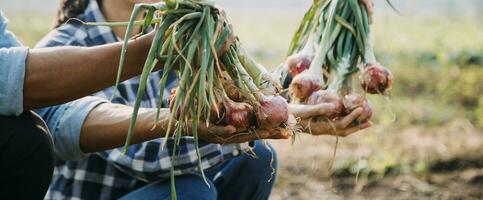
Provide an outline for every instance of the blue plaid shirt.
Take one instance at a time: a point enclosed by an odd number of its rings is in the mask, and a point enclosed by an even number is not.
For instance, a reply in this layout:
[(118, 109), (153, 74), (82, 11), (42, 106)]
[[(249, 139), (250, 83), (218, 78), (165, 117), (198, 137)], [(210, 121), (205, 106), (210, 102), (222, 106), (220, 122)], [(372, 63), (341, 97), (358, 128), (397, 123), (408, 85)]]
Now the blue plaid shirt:
[[(158, 139), (130, 146), (125, 157), (121, 155), (122, 148), (82, 156), (82, 160), (61, 160), (57, 161), (53, 179), (45, 199), (116, 199), (150, 182), (162, 180), (168, 178), (170, 174), (172, 149), (173, 141), (169, 140), (166, 148), (162, 150), (160, 146), (162, 139)], [(115, 42), (119, 40), (110, 27), (84, 26), (77, 24), (66, 24), (50, 32), (36, 47), (61, 46), (95, 46)], [(200, 148), (203, 168), (209, 168), (246, 151), (248, 144), (222, 145), (200, 142)], [(60, 129), (66, 122), (74, 120), (81, 121), (86, 119), (71, 119), (63, 113), (74, 112), (71, 106), (60, 105), (42, 109), (37, 111), (46, 121), (50, 128), (53, 135), (69, 135), (68, 131), (80, 132), (80, 127), (72, 127), (64, 129)], [(194, 146), (194, 141), (192, 137), (184, 137), (181, 142), (175, 164), (175, 174), (198, 173), (198, 162)], [(129, 105), (134, 103), (139, 84), (139, 76), (126, 81), (120, 85), (118, 94), (111, 102)], [(141, 107), (151, 108), (156, 107), (159, 96), (159, 81), (163, 72), (159, 71), (151, 74), (142, 102)], [(97, 1), (91, 0), (84, 14), (77, 18), (87, 22), (105, 22)], [(171, 89), (177, 85), (177, 78), (174, 73), (169, 76), (168, 84), (163, 96), (168, 98)], [(92, 95), (105, 99), (111, 96), (114, 88), (109, 88)], [(56, 152), (58, 156), (63, 152)], [(77, 103), (75, 101), (67, 104)], [(78, 156), (68, 157), (77, 158)]]

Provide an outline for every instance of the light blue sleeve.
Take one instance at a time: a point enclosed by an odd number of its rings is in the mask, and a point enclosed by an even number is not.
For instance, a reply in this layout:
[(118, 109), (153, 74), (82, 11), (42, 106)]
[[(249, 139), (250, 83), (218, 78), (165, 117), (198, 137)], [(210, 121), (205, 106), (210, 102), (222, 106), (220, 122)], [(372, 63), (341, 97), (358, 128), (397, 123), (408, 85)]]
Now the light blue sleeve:
[(29, 48), (24, 47), (20, 47), (21, 45), (12, 33), (6, 30), (7, 20), (0, 10), (0, 115), (20, 115), (23, 111), (23, 92), (25, 72), (25, 65)]
[(78, 100), (63, 104), (35, 110), (35, 112), (41, 116), (45, 120), (53, 138), (54, 144), (54, 152), (57, 159), (66, 160), (76, 160), (85, 158), (87, 155), (82, 152), (80, 148), (80, 138), (81, 130), (85, 120), (90, 112), (96, 107), (101, 104), (107, 102), (104, 98), (89, 96)]

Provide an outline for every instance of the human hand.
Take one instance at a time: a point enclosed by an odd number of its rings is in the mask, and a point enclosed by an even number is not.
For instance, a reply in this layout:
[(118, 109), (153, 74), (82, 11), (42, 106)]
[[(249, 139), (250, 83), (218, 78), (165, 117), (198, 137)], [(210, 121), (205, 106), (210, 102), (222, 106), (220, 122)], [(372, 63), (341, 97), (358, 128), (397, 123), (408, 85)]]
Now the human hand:
[(198, 124), (198, 134), (199, 138), (208, 142), (220, 144), (224, 144), (241, 143), (253, 141), (263, 139), (288, 139), (291, 135), (290, 131), (285, 129), (269, 130), (262, 129), (245, 132), (237, 132), (236, 128), (230, 125), (224, 126), (220, 126), (209, 124), (209, 127), (204, 122)]
[(325, 118), (317, 118), (305, 120), (300, 121), (303, 127), (304, 131), (310, 134), (318, 136), (321, 135), (329, 135), (336, 136), (345, 137), (364, 129), (368, 128), (372, 126), (372, 122), (368, 121), (364, 122), (361, 124), (354, 124), (353, 122), (358, 120), (359, 118), (364, 117), (364, 108), (358, 108), (348, 115), (340, 119), (336, 119), (332, 121)]
[(292, 114), (296, 118), (302, 119), (306, 119), (316, 117), (325, 117), (330, 116), (337, 112), (336, 106), (332, 103), (318, 103), (320, 104), (312, 105), (291, 104), (289, 104), (289, 114)]

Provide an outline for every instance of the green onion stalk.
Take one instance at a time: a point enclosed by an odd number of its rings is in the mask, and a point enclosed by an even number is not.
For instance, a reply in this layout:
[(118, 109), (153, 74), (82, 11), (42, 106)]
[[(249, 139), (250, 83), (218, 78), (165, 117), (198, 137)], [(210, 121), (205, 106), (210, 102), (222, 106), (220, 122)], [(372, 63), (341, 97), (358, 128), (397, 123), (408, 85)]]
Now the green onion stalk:
[[(144, 65), (136, 98), (131, 122), (123, 152), (125, 153), (134, 133), (136, 120), (140, 105), (150, 73), (161, 68), (163, 72), (160, 82), (158, 113), (153, 124), (158, 124), (161, 106), (168, 75), (174, 71), (178, 75), (179, 85), (169, 98), (170, 113), (166, 137), (162, 145), (165, 146), (169, 136), (175, 139), (171, 162), (175, 162), (176, 148), (185, 132), (190, 132), (194, 137), (200, 172), (205, 179), (198, 145), (198, 123), (225, 125), (233, 125), (239, 132), (246, 131), (255, 134), (257, 129), (280, 129), (289, 133), (292, 129), (288, 122), (288, 102), (279, 95), (281, 85), (278, 78), (269, 72), (249, 55), (238, 38), (236, 37), (224, 11), (211, 1), (205, 0), (165, 0), (161, 3), (151, 4), (136, 4), (129, 22), (125, 23), (105, 23), (96, 25), (113, 26), (127, 25), (127, 29), (121, 55), (116, 85), (116, 89), (119, 84), (124, 65), (128, 42), (134, 27), (141, 25), (142, 33), (146, 33), (149, 28), (154, 27), (155, 35), (149, 50), (149, 53)], [(174, 168), (171, 168), (171, 180), (172, 198), (177, 199), (174, 184)], [(145, 17), (141, 20), (137, 20), (140, 15)]]
[[(368, 13), (365, 4), (358, 0), (315, 0), (307, 12), (300, 26), (292, 40), (285, 65), (293, 79), (289, 89), (292, 102), (306, 104), (315, 104), (325, 102), (331, 102), (336, 104), (337, 110), (330, 118), (337, 118), (345, 115), (359, 107), (364, 107), (366, 112), (373, 113), (365, 96), (354, 93), (353, 78), (361, 70), (360, 83), (366, 93), (385, 93), (390, 90), (392, 83), (392, 76), (389, 70), (379, 65), (375, 59), (371, 38)], [(304, 57), (309, 57), (308, 61), (292, 62)], [(307, 46), (317, 48), (313, 51), (307, 50)], [(313, 53), (313, 57), (307, 56)], [(305, 63), (310, 61), (310, 65)]]

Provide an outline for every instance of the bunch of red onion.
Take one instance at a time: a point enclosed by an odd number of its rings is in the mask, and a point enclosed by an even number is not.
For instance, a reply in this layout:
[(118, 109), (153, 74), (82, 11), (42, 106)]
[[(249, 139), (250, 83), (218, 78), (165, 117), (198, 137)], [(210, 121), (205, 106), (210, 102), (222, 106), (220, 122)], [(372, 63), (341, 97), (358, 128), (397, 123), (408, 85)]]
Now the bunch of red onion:
[[(278, 95), (259, 95), (256, 102), (251, 102), (244, 98), (232, 83), (228, 81), (223, 84), (224, 88), (216, 88), (215, 93), (217, 101), (216, 105), (211, 106), (210, 111), (210, 118), (206, 121), (219, 125), (231, 125), (237, 128), (238, 131), (248, 131), (246, 130), (261, 128), (270, 130), (276, 128), (284, 128), (288, 119), (288, 103), (284, 98)], [(170, 110), (172, 110), (173, 102), (176, 95), (176, 90), (173, 90), (173, 92), (169, 99)]]
[(221, 118), (215, 118), (215, 120), (210, 122), (217, 124), (231, 125), (235, 127), (240, 131), (245, 131), (254, 128), (261, 128), (269, 130), (279, 128), (283, 128), (288, 120), (288, 105), (286, 100), (280, 96), (268, 96), (256, 105), (256, 109), (248, 103), (244, 102), (237, 102), (225, 97), (225, 98), (222, 104), (222, 109), (217, 112), (213, 110), (213, 114), (217, 114)]
[(387, 94), (392, 87), (393, 77), (390, 70), (378, 64), (374, 55), (367, 12), (366, 8), (363, 2), (351, 0), (335, 0), (323, 3), (315, 0), (305, 16), (291, 43), (288, 56), (284, 64), (288, 74), (293, 78), (289, 88), (291, 102), (305, 104), (332, 103), (336, 106), (335, 112), (326, 117), (333, 119), (346, 115), (354, 110), (361, 107), (365, 116), (372, 116), (372, 108), (365, 96), (356, 94), (352, 82), (353, 77), (360, 71), (360, 83), (364, 92), (371, 94)]
[[(244, 131), (261, 128), (270, 130), (283, 128), (292, 129), (288, 126), (288, 102), (278, 94), (281, 89), (280, 83), (262, 66), (254, 61), (246, 52), (238, 42), (235, 46), (230, 48), (227, 53), (220, 58), (222, 66), (222, 71), (218, 73), (213, 82), (213, 94), (210, 98), (213, 103), (211, 106), (202, 107), (200, 113), (208, 113), (205, 115), (201, 115), (201, 119), (218, 125), (231, 125), (237, 128), (238, 131)], [(172, 107), (176, 98), (176, 90), (174, 90), (170, 98), (170, 107)], [(184, 111), (185, 106), (181, 106), (177, 111)], [(195, 104), (200, 100), (200, 98), (195, 98)], [(195, 107), (197, 113), (199, 107)], [(209, 112), (205, 111), (209, 108)]]
[[(221, 85), (218, 85), (218, 89), (215, 91), (217, 98), (222, 99), (221, 103), (221, 114), (222, 118), (213, 123), (221, 123), (234, 126), (240, 131), (242, 131), (259, 128), (268, 129), (268, 130), (282, 128), (287, 124), (288, 118), (288, 104), (286, 100), (277, 94), (268, 93), (264, 94), (258, 91), (252, 91), (242, 94), (233, 82), (224, 80), (223, 89), (221, 89)], [(220, 113), (217, 113), (219, 117)]]

